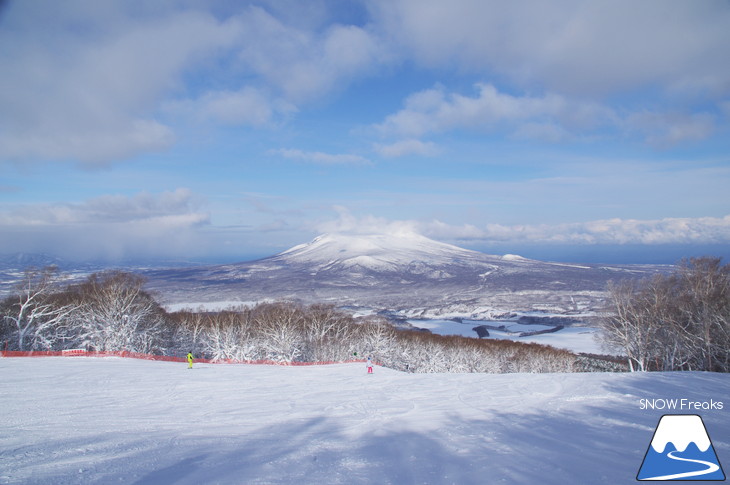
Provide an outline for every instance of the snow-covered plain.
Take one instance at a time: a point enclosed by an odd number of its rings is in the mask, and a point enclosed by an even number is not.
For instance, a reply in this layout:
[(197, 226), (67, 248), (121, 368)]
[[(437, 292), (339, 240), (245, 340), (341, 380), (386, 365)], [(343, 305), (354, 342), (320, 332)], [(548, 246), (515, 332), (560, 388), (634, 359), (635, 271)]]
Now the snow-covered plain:
[[(704, 373), (566, 374), (407, 374), (380, 367), (370, 376), (361, 363), (298, 367), (251, 365), (199, 364), (189, 371), (185, 364), (114, 358), (48, 357), (42, 358), (0, 358), (0, 483), (21, 484), (400, 484), (632, 484), (662, 413), (701, 414), (721, 463), (730, 464), (730, 375)], [(642, 409), (641, 399), (685, 398), (696, 402), (723, 401), (724, 409), (675, 411)]]
[(548, 345), (578, 353), (605, 354), (604, 350), (595, 336), (599, 329), (592, 327), (566, 327), (556, 332), (520, 337), (518, 333), (542, 330), (552, 327), (548, 325), (533, 324), (527, 325), (509, 321), (465, 321), (461, 323), (451, 320), (407, 320), (414, 327), (429, 329), (433, 334), (446, 335), (458, 335), (467, 337), (478, 338), (473, 328), (479, 325), (486, 324), (494, 326), (504, 325), (507, 331), (489, 329), (490, 339), (506, 339), (521, 342)]

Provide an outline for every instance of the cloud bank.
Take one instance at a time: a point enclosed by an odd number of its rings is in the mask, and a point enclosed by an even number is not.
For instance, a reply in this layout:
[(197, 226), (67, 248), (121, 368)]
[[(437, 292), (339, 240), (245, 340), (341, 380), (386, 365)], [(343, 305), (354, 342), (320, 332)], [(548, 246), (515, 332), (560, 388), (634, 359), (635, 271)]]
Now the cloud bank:
[(352, 214), (345, 207), (336, 207), (338, 218), (322, 222), (315, 226), (318, 232), (361, 234), (375, 234), (382, 233), (397, 234), (418, 233), (438, 240), (466, 242), (485, 245), (497, 243), (535, 244), (620, 245), (638, 244), (645, 245), (678, 244), (730, 244), (730, 215), (719, 218), (712, 217), (692, 218), (669, 218), (654, 220), (612, 219), (560, 224), (516, 225), (486, 224), (481, 226), (469, 224), (455, 225), (436, 220), (427, 221), (405, 220), (391, 220), (370, 215), (359, 217)]
[(78, 203), (52, 204), (30, 204), (4, 208), (0, 212), (0, 231), (9, 236), (0, 247), (1, 253), (26, 252), (44, 252), (76, 260), (115, 260), (129, 258), (167, 258), (188, 256), (194, 252), (195, 245), (201, 242), (206, 228), (210, 223), (210, 215), (198, 209), (199, 203), (189, 190), (181, 188), (174, 191), (155, 194), (141, 193), (131, 196), (116, 195), (102, 196)]

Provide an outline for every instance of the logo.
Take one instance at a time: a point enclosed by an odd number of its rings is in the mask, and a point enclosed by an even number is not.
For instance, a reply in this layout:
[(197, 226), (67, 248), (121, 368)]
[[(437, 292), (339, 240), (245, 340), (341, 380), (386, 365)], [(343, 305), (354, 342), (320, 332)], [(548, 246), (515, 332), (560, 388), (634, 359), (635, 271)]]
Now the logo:
[(697, 415), (663, 415), (659, 421), (636, 478), (641, 481), (697, 480), (716, 481), (722, 481), (726, 478), (701, 417)]

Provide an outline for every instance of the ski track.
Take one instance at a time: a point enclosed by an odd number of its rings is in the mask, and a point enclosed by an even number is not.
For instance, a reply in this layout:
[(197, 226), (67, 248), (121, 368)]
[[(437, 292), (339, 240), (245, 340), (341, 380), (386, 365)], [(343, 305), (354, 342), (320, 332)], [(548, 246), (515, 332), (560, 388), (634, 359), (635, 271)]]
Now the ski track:
[[(730, 405), (730, 375), (700, 373), (606, 374), (408, 374), (376, 366), (374, 375), (367, 375), (363, 363), (304, 367), (197, 364), (189, 371), (186, 364), (114, 358), (0, 358), (0, 484), (288, 484), (402, 484), (564, 483), (619, 484), (633, 482), (662, 410), (639, 410), (640, 397), (683, 397), (696, 400), (715, 399)], [(702, 413), (721, 462), (730, 450), (730, 423), (725, 410)]]

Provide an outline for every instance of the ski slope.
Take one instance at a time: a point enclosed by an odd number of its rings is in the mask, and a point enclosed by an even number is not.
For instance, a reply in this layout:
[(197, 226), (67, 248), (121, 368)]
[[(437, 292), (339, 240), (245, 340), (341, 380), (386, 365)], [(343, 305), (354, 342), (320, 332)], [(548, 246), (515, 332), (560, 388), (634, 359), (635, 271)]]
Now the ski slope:
[(370, 376), (362, 363), (299, 367), (199, 364), (189, 371), (186, 364), (115, 358), (49, 357), (0, 359), (0, 484), (396, 484), (632, 484), (661, 415), (678, 411), (641, 409), (640, 399), (685, 398), (694, 401), (723, 401), (724, 409), (683, 412), (702, 415), (721, 463), (730, 465), (730, 375), (702, 373), (568, 374), (407, 374), (380, 367)]

